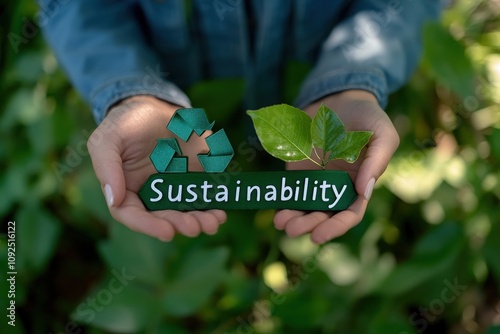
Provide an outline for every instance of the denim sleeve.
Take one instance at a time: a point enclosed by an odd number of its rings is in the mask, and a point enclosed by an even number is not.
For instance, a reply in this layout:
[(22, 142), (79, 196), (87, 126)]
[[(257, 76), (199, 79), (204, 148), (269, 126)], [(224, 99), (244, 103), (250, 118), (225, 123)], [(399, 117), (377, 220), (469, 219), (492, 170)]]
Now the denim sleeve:
[(359, 0), (353, 2), (347, 10), (346, 16), (332, 31), (324, 42), (318, 59), (311, 72), (304, 82), (295, 103), (298, 107), (303, 108), (320, 98), (341, 91), (351, 89), (358, 89), (370, 91), (376, 96), (381, 106), (386, 107), (388, 94), (402, 86), (412, 73), (417, 64), (421, 49), (421, 34), (424, 22), (438, 19), (442, 4), (437, 0)]
[(190, 102), (186, 95), (175, 85), (165, 79), (157, 57), (146, 42), (134, 2), (127, 0), (111, 0), (107, 1), (91, 0), (40, 0), (40, 24), (47, 40), (53, 49), (60, 63), (77, 89), (91, 105), (95, 119), (99, 123), (103, 120), (108, 109), (115, 103), (124, 98), (140, 94), (152, 95), (180, 106), (189, 107)]

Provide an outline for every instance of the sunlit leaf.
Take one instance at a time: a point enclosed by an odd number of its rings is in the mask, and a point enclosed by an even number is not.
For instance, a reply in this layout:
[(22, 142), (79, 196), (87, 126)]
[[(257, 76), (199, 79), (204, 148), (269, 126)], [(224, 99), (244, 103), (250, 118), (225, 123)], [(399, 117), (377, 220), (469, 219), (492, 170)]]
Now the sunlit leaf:
[(355, 162), (358, 158), (360, 153), (363, 148), (369, 141), (373, 133), (374, 132), (368, 131), (349, 131), (341, 143), (331, 153), (328, 160), (337, 159), (342, 159), (350, 163)]
[(322, 104), (314, 117), (311, 126), (311, 137), (314, 145), (318, 148), (322, 149), (326, 152), (336, 149), (345, 138), (346, 137), (346, 133), (344, 125), (337, 115), (337, 114)]
[(310, 155), (312, 147), (312, 141), (310, 131), (311, 118), (306, 113), (301, 110), (285, 104), (282, 104), (263, 108), (255, 111), (247, 111), (253, 121), (258, 136), (263, 146), (267, 152), (279, 159), (290, 162), (293, 161), (299, 161), (307, 159)]
[[(353, 131), (347, 132), (341, 120), (333, 111), (322, 105), (312, 121), (307, 114), (296, 108), (284, 104), (267, 107), (256, 111), (246, 112), (252, 117), (257, 134), (267, 152), (276, 157), (287, 162), (309, 159), (313, 160), (310, 156), (312, 144), (330, 154), (324, 164), (333, 159), (343, 159), (349, 162), (354, 162), (358, 157), (361, 150), (368, 142), (373, 133), (369, 131)], [(311, 126), (308, 133), (306, 126)]]
[(1, 123), (0, 128), (3, 131), (7, 131), (17, 123), (29, 124), (39, 119), (42, 114), (42, 107), (40, 98), (36, 95), (34, 91), (26, 88), (16, 90), (14, 94), (11, 95), (1, 116)]

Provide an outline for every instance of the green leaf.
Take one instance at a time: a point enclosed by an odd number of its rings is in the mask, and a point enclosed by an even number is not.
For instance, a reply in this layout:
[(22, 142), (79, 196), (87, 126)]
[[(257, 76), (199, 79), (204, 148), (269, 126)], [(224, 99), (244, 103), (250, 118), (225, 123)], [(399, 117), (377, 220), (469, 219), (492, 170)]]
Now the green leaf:
[(151, 290), (149, 290), (134, 281), (116, 279), (118, 274), (106, 276), (95, 289), (88, 294), (76, 308), (70, 316), (75, 321), (91, 325), (110, 332), (119, 333), (137, 333), (147, 328), (155, 328), (161, 317), (161, 302), (160, 295)]
[(17, 243), (17, 266), (21, 272), (31, 279), (35, 278), (38, 273), (43, 272), (45, 268), (48, 264), (58, 245), (58, 241), (62, 230), (61, 225), (57, 218), (36, 203), (30, 203), (23, 207), (16, 218), (16, 239), (21, 241)]
[(277, 158), (288, 162), (305, 160), (310, 157), (312, 146), (312, 141), (310, 131), (311, 119), (306, 113), (301, 110), (285, 104), (282, 104), (263, 108), (255, 111), (247, 111), (248, 115), (252, 118), (256, 131), (262, 145), (267, 152)]
[[(285, 323), (288, 328), (301, 329), (312, 328), (318, 325), (323, 318), (328, 314), (329, 309), (331, 306), (329, 299), (325, 297), (325, 293), (320, 293), (314, 292), (306, 287), (300, 291), (287, 293), (278, 297), (284, 302), (276, 303), (274, 306), (273, 316), (279, 318)], [(263, 302), (261, 308), (264, 308), (265, 302)], [(300, 332), (308, 332), (304, 330)]]
[(313, 144), (318, 148), (322, 149), (326, 152), (334, 150), (343, 141), (346, 136), (346, 133), (344, 125), (336, 113), (325, 106), (321, 105), (312, 122), (311, 127), (311, 135)]
[(500, 243), (500, 223), (494, 223), (487, 237), (481, 250), (482, 255), (483, 255), (485, 260), (488, 265), (489, 269), (498, 280), (500, 277), (500, 259), (498, 256), (498, 246)]
[(36, 50), (34, 51), (28, 51), (20, 54), (16, 59), (11, 69), (7, 73), (7, 80), (14, 80), (19, 81), (28, 85), (36, 85), (37, 82), (41, 81), (40, 78), (44, 73), (43, 66), (43, 61), (45, 55), (43, 51)]
[(396, 267), (396, 268), (387, 278), (380, 287), (380, 292), (385, 295), (390, 296), (394, 296), (406, 293), (450, 268), (458, 258), (465, 245), (465, 241), (463, 229), (458, 223), (448, 222), (437, 226), (431, 230), (419, 240), (410, 259)]
[(424, 53), (423, 60), (432, 74), (440, 84), (450, 89), (459, 95), (464, 98), (474, 93), (474, 86), (473, 82), (474, 74), (474, 69), (470, 60), (466, 55), (464, 46), (459, 42), (443, 27), (438, 23), (429, 23), (424, 28)]
[(368, 131), (349, 131), (343, 141), (332, 151), (327, 161), (334, 159), (342, 159), (350, 163), (352, 163), (356, 161), (363, 147), (368, 143), (370, 139), (374, 132)]
[(166, 285), (163, 303), (164, 310), (170, 314), (178, 316), (185, 316), (193, 313), (208, 300), (215, 289), (222, 281), (226, 275), (225, 264), (229, 255), (229, 250), (223, 246), (215, 249), (199, 249), (195, 250), (186, 256), (173, 282)]
[(168, 254), (174, 250), (172, 244), (162, 242), (158, 240), (140, 233), (135, 232), (129, 229), (122, 224), (114, 222), (111, 225), (111, 238), (99, 244), (99, 252), (104, 260), (110, 268), (126, 268), (132, 275), (137, 276), (137, 280), (157, 286), (161, 285), (165, 277), (165, 260)]
[(490, 133), (487, 137), (489, 142), (491, 146), (491, 151), (493, 156), (500, 160), (500, 129), (498, 128), (493, 128)]

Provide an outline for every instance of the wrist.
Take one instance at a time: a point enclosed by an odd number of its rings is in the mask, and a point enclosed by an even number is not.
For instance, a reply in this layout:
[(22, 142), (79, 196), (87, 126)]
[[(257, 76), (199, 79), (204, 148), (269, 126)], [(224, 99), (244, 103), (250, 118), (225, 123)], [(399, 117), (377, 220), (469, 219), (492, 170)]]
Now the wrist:
[(151, 105), (156, 105), (161, 104), (166, 107), (170, 109), (175, 109), (183, 108), (179, 106), (158, 98), (152, 95), (135, 95), (130, 97), (129, 97), (122, 100), (117, 103), (116, 105), (138, 104)]
[(176, 110), (182, 107), (168, 102), (151, 95), (134, 95), (121, 100), (108, 109), (107, 116), (111, 111), (116, 109), (125, 110), (148, 107), (154, 109), (161, 110), (169, 116), (169, 119), (174, 114)]
[(349, 101), (349, 102), (354, 101), (359, 101), (374, 102), (378, 104), (378, 100), (374, 94), (368, 91), (364, 90), (352, 89), (354, 90), (347, 90), (335, 93), (324, 97), (316, 101), (314, 104), (324, 104), (331, 107)]
[(343, 98), (355, 100), (364, 100), (369, 101), (378, 102), (376, 96), (372, 93), (370, 91), (357, 89), (350, 89), (352, 90), (347, 90), (343, 91), (330, 95), (326, 98), (330, 97), (335, 98)]
[(371, 105), (376, 104), (378, 107), (378, 101), (375, 95), (369, 91), (356, 89), (352, 89), (339, 92), (325, 96), (317, 100), (306, 108), (305, 107), (305, 111), (309, 116), (314, 117), (314, 116), (321, 105), (324, 105), (338, 112), (341, 110), (348, 109), (347, 106), (352, 106), (361, 104), (364, 105), (368, 104)]

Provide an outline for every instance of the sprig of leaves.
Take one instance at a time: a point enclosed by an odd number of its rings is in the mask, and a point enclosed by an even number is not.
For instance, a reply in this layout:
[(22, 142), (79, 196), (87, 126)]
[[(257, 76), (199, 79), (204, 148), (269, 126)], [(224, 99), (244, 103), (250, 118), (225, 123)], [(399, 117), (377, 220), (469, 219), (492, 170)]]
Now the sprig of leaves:
[[(324, 169), (331, 160), (342, 159), (350, 163), (356, 162), (361, 150), (369, 141), (373, 133), (372, 131), (346, 131), (345, 126), (334, 111), (322, 105), (312, 120), (305, 112), (299, 109), (285, 104), (281, 104), (247, 112), (252, 119), (258, 136), (265, 150), (273, 156), (287, 162), (301, 161), (308, 159)], [(320, 158), (316, 149), (322, 149), (324, 154)], [(313, 151), (321, 162), (317, 162), (311, 155)]]

